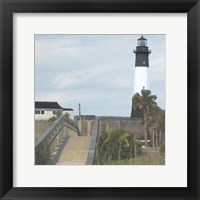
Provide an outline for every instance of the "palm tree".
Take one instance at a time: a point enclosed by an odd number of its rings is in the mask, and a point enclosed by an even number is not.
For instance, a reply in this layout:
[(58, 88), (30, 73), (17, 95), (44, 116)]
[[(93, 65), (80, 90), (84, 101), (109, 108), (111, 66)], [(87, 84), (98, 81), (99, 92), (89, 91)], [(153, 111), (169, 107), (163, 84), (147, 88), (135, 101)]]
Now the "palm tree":
[[(156, 142), (156, 146), (158, 146), (162, 145), (163, 135), (164, 137), (165, 123), (165, 111), (160, 108), (159, 106), (155, 106), (150, 108), (149, 117), (148, 115), (149, 119), (148, 121), (150, 126), (151, 126), (153, 147)], [(155, 143), (154, 141), (156, 135), (156, 141)]]
[(161, 109), (157, 106), (153, 107), (150, 110), (148, 118), (149, 119), (148, 124), (151, 128), (152, 144), (153, 147), (158, 146), (158, 134), (160, 115), (160, 111)]
[(141, 95), (138, 93), (135, 94), (132, 99), (133, 103), (133, 105), (134, 109), (138, 109), (142, 111), (143, 115), (144, 128), (145, 128), (144, 132), (145, 144), (145, 149), (147, 146), (147, 141), (148, 123), (148, 117), (150, 113), (150, 109), (157, 106), (157, 103), (154, 101), (158, 98), (157, 97), (156, 95), (152, 95), (150, 90), (145, 90), (144, 86), (143, 89), (141, 91)]
[(160, 146), (164, 146), (165, 141), (164, 143), (165, 138), (164, 140), (165, 130), (165, 111), (164, 110), (160, 110), (160, 112), (159, 116), (160, 116), (158, 120), (159, 134), (159, 144)]
[(119, 163), (123, 160), (130, 159), (137, 156), (136, 155), (136, 154), (140, 155), (141, 150), (141, 146), (135, 139), (134, 135), (131, 133), (122, 129), (117, 129), (109, 133), (105, 132), (102, 133), (99, 138), (97, 148), (97, 164), (108, 164), (114, 162), (112, 161), (116, 161)]

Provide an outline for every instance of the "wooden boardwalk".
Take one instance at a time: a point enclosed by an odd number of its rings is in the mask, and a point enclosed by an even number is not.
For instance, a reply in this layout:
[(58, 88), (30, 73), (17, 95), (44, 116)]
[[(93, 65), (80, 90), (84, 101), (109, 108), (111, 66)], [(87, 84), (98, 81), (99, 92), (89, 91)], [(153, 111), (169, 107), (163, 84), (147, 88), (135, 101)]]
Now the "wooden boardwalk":
[(58, 160), (57, 165), (85, 165), (87, 158), (90, 141), (91, 137), (89, 136), (70, 136), (70, 137), (63, 150)]

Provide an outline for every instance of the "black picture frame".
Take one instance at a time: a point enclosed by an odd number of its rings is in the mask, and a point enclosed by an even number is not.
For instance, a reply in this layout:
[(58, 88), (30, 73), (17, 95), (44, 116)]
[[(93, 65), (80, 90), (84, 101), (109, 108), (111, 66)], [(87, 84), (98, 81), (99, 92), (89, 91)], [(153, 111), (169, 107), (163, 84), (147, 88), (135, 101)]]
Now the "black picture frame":
[[(198, 122), (200, 110), (200, 83), (199, 79), (200, 75), (200, 51), (200, 2), (196, 0), (125, 0), (71, 0), (0, 0), (0, 91), (0, 180), (0, 197), (5, 200), (8, 199), (95, 199), (161, 199), (188, 199), (195, 200), (200, 199), (200, 137), (199, 133), (200, 129)], [(187, 22), (188, 28), (187, 32), (188, 56), (187, 68), (188, 72), (188, 81), (187, 90), (188, 94), (187, 101), (188, 143), (188, 187), (186, 188), (127, 188), (74, 188), (19, 188), (13, 187), (13, 96), (13, 13), (58, 13), (63, 13), (68, 12), (89, 12), (93, 13), (97, 12), (110, 13), (117, 12), (124, 13), (187, 13)]]

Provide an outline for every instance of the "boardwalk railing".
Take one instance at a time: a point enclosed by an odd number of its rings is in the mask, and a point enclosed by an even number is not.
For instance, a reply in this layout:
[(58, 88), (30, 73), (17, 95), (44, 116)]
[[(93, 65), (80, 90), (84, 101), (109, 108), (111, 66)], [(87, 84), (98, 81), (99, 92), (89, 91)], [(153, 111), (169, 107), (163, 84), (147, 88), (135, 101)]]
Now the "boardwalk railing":
[(66, 141), (62, 139), (68, 137), (66, 136), (75, 135), (80, 135), (78, 127), (73, 121), (64, 115), (63, 115), (58, 118), (58, 119), (54, 121), (52, 125), (45, 131), (43, 133), (35, 142), (35, 164), (48, 164), (48, 161), (47, 161), (50, 157), (52, 152), (54, 151), (57, 146), (61, 146), (63, 145), (59, 145), (61, 141)]
[(90, 144), (87, 157), (86, 165), (92, 165), (94, 163), (95, 157), (95, 153), (97, 145), (97, 140), (99, 125), (99, 117), (96, 117), (94, 123), (92, 131)]

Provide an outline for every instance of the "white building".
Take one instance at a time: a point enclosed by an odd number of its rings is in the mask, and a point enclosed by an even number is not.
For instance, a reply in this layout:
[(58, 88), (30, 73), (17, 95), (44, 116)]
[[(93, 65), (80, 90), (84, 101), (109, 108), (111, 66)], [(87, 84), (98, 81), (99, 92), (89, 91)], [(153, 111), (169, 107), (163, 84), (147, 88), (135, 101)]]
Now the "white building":
[(35, 119), (38, 120), (47, 120), (55, 116), (57, 112), (62, 112), (63, 115), (67, 113), (70, 119), (74, 119), (74, 114), (73, 112), (74, 110), (70, 108), (63, 108), (56, 102), (50, 102), (36, 101), (35, 104)]

